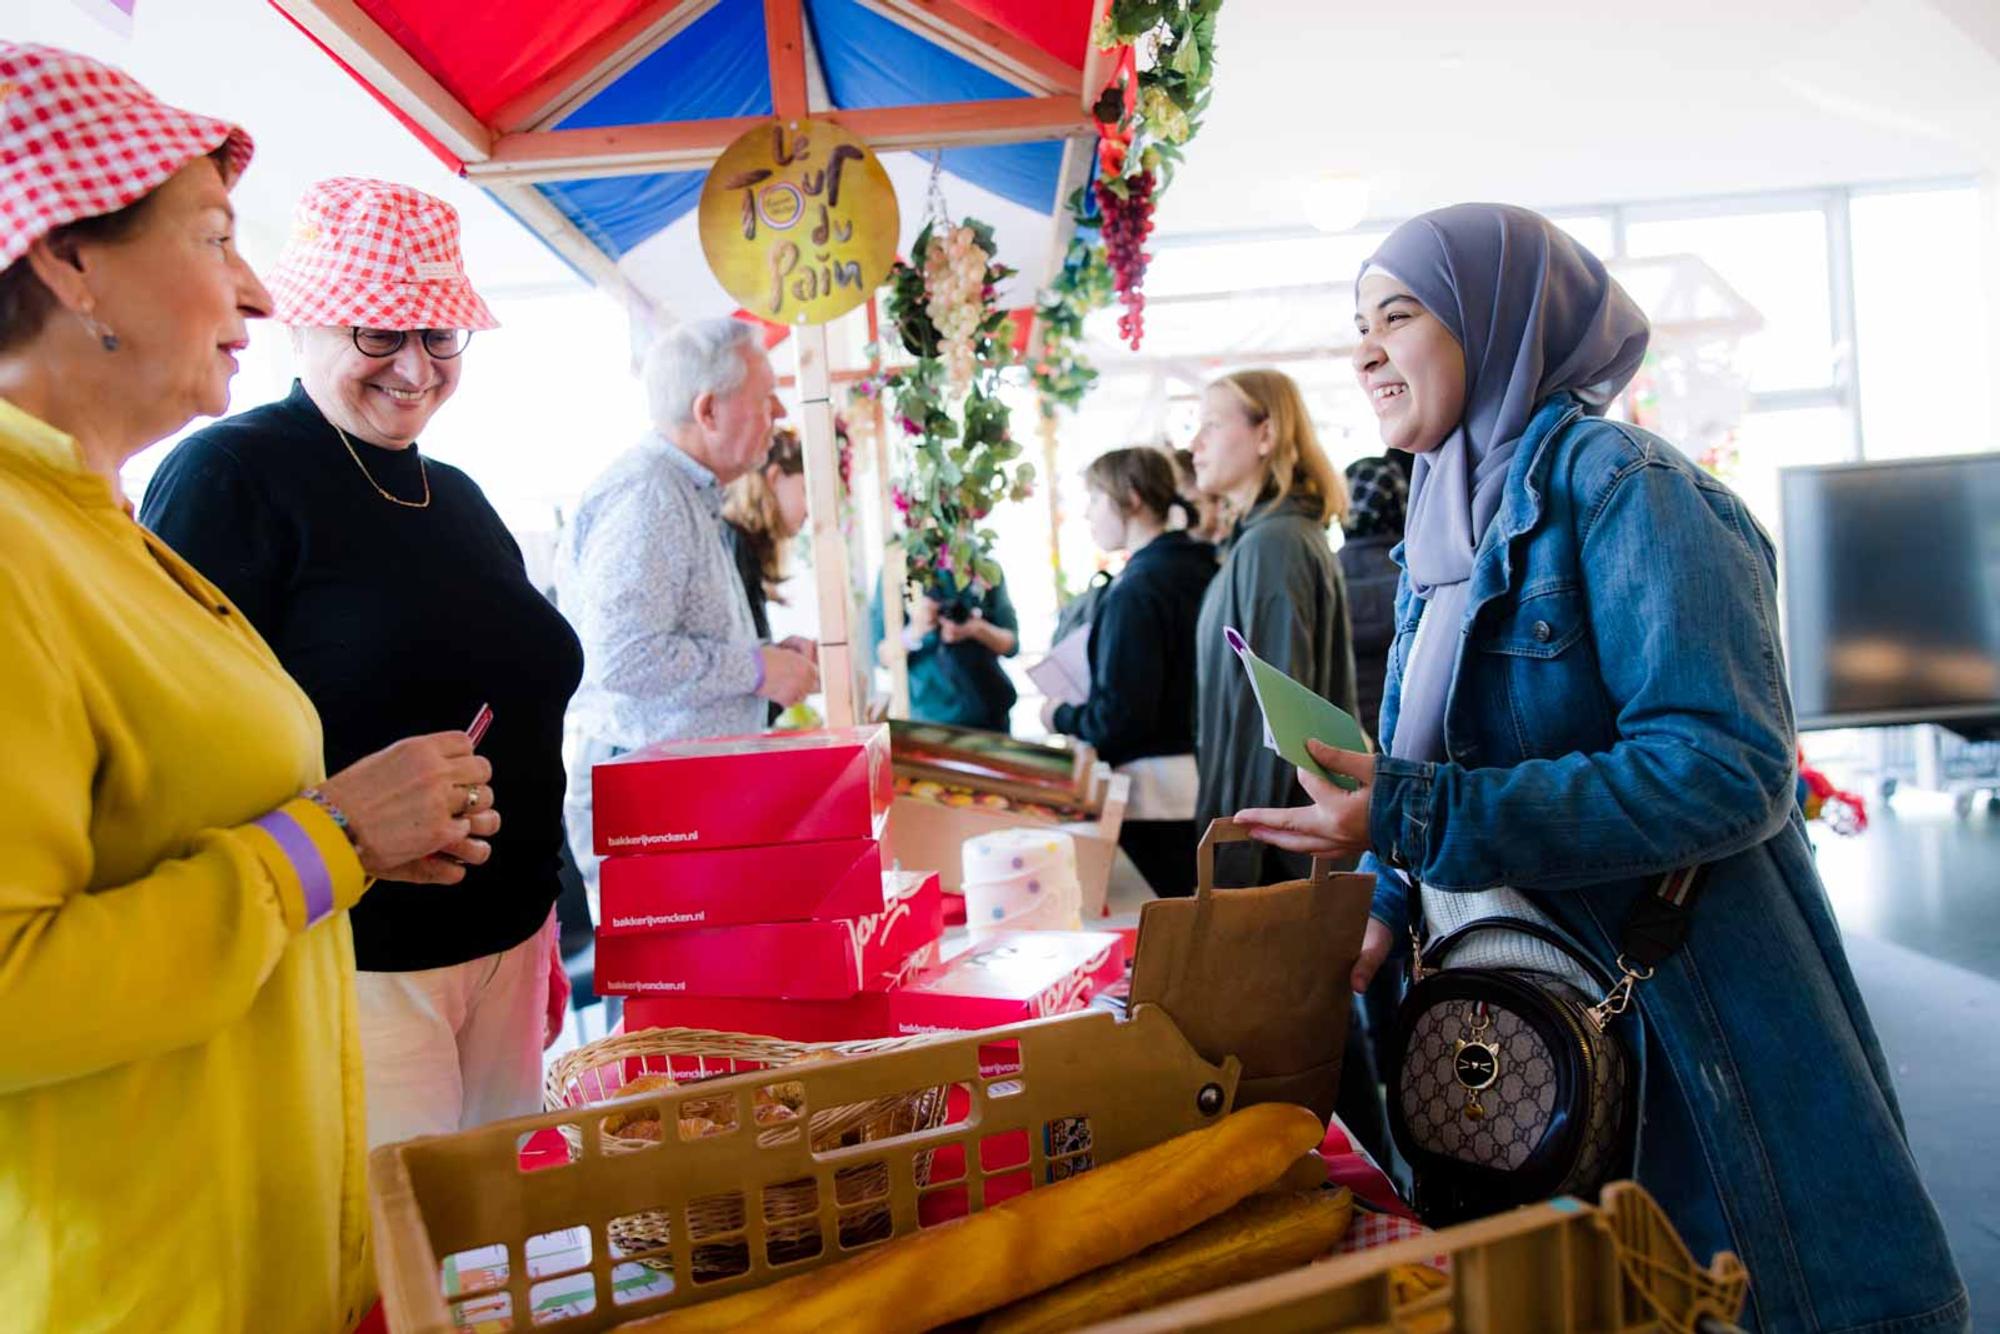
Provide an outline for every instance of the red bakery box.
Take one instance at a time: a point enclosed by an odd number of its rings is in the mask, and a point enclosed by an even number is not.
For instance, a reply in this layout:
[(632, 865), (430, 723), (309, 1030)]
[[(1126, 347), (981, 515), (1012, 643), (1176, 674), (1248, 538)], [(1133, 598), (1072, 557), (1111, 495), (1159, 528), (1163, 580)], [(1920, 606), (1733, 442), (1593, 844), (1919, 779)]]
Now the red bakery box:
[(605, 858), (600, 869), (600, 934), (606, 936), (753, 923), (864, 918), (886, 909), (882, 845), (869, 838)]
[(626, 1032), (652, 1028), (688, 1028), (771, 1037), (797, 1042), (850, 1041), (893, 1036), (895, 1031), (886, 993), (862, 992), (848, 999), (824, 1001), (711, 997), (634, 996), (624, 1003), (622, 1024)]
[(889, 994), (889, 1004), (897, 1035), (981, 1029), (1061, 1014), (1084, 1008), (1096, 990), (1123, 978), (1127, 953), (1124, 937), (1116, 932), (1023, 931), (999, 932), (970, 946), (937, 968), (926, 970)]
[(937, 943), (943, 931), (939, 877), (935, 874), (892, 873), (885, 878), (886, 906), (879, 912), (854, 919), (765, 923), (632, 934), (598, 934), (593, 988), (601, 994), (839, 1000), (864, 991), (883, 991), (939, 959)]
[(888, 728), (880, 724), (865, 727), (658, 743), (594, 766), (592, 774), (594, 813), (593, 847), (602, 856), (880, 837), (893, 796)]

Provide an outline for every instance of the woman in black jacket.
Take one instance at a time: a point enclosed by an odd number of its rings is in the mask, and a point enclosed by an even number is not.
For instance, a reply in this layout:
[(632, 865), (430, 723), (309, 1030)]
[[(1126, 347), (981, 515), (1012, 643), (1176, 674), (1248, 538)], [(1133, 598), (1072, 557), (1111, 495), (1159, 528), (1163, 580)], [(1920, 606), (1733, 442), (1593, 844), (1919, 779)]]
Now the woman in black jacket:
[(1088, 646), (1091, 675), (1090, 696), (1081, 704), (1049, 702), (1043, 709), (1043, 725), (1090, 743), (1105, 762), (1131, 775), (1134, 785), (1119, 842), (1157, 895), (1184, 896), (1194, 889), (1194, 800), (1195, 625), (1202, 597), (1217, 568), (1214, 547), (1167, 528), (1172, 510), (1180, 509), (1172, 464), (1161, 450), (1127, 447), (1099, 456), (1085, 472), (1091, 535), (1102, 549), (1130, 553), (1125, 570), (1105, 589), (1092, 619)]
[(1395, 632), (1395, 596), (1401, 569), (1390, 556), (1403, 539), (1408, 492), (1406, 476), (1391, 457), (1371, 456), (1351, 462), (1344, 472), (1352, 501), (1343, 523), (1345, 541), (1338, 554), (1346, 584), (1357, 679), (1358, 718), (1370, 738), (1377, 738), (1388, 656)]

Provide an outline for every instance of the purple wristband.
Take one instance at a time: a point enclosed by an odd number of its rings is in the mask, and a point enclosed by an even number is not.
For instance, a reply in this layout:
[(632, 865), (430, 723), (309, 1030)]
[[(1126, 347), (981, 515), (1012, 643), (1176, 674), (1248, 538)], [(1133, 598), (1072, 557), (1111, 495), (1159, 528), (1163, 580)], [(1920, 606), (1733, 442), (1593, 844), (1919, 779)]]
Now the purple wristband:
[(753, 648), (753, 654), (756, 670), (756, 676), (751, 693), (755, 694), (762, 689), (766, 679), (766, 664), (762, 655), (765, 645), (759, 644)]
[(306, 915), (305, 925), (309, 927), (333, 912), (334, 894), (331, 875), (317, 846), (295, 818), (281, 809), (276, 809), (252, 822), (273, 837), (287, 857), (299, 879), (303, 893)]

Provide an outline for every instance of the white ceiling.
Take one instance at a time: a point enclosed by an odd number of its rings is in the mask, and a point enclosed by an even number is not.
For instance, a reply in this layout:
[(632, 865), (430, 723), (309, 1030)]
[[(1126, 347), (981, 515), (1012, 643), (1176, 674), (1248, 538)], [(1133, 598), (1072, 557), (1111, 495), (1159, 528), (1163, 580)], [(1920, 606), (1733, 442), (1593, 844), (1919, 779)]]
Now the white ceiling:
[(1452, 202), (1483, 198), (1545, 208), (1972, 174), (2000, 164), (2000, 0), (1506, 0), (1414, 0), (1372, 5), (1311, 0), (1229, 0), (1218, 23), (1218, 69), (1212, 111), (1159, 215), (1161, 234), (1301, 226), (1301, 188), (1321, 172), (1361, 176), (1371, 184), (1370, 217), (1396, 218)]

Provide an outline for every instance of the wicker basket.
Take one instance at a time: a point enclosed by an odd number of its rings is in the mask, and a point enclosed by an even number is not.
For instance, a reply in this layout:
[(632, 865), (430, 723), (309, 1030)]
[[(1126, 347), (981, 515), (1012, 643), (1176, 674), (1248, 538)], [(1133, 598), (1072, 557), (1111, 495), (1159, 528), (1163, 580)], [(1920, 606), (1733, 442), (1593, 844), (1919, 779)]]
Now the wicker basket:
[[(839, 1057), (862, 1056), (936, 1040), (931, 1035), (820, 1044), (687, 1028), (663, 1028), (616, 1034), (580, 1047), (552, 1061), (544, 1082), (544, 1108), (557, 1112), (617, 1100), (626, 1085), (643, 1075), (671, 1075), (677, 1087), (655, 1092), (661, 1136), (667, 1135), (666, 1118), (687, 1102), (686, 1089), (706, 1079)], [(947, 1116), (948, 1087), (940, 1086), (912, 1094), (899, 1094), (850, 1105), (811, 1110), (806, 1132), (814, 1153), (940, 1126)], [(703, 1279), (725, 1277), (747, 1269), (747, 1254), (741, 1241), (701, 1244), (707, 1239), (742, 1231), (741, 1202), (696, 1202), (688, 1211), (696, 1274)], [(817, 1252), (819, 1234), (817, 1189), (810, 1180), (773, 1190), (767, 1217), (773, 1263), (782, 1262), (793, 1249), (801, 1257)], [(614, 1221), (606, 1231), (614, 1244), (627, 1255), (670, 1245), (670, 1215), (665, 1212), (647, 1212)], [(757, 1107), (756, 1139), (761, 1146), (798, 1133), (794, 1114), (780, 1101)], [(892, 1222), (887, 1203), (843, 1224), (850, 1245), (891, 1235)], [(602, 1152), (612, 1155), (654, 1148), (655, 1139), (612, 1133), (608, 1117), (599, 1127)], [(870, 1168), (882, 1181), (854, 1180), (855, 1198), (887, 1197), (887, 1167), (877, 1164)], [(581, 1154), (581, 1130), (566, 1123), (560, 1128), (573, 1159)], [(711, 1132), (677, 1116), (675, 1128), (681, 1138), (699, 1138)], [(920, 1185), (928, 1178), (929, 1154), (916, 1162)], [(632, 1114), (643, 1119), (649, 1109), (640, 1105)]]

